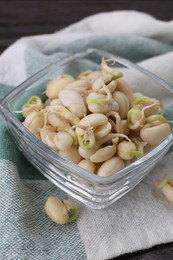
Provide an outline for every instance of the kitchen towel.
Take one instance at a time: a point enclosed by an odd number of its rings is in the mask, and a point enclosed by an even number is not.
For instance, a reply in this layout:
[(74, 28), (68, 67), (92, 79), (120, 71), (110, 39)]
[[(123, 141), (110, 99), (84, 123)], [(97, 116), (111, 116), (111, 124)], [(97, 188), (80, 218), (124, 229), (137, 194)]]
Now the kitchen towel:
[[(104, 260), (111, 259), (123, 254), (151, 247), (155, 245), (173, 241), (173, 208), (171, 204), (159, 197), (153, 195), (152, 189), (154, 181), (162, 177), (166, 174), (173, 176), (173, 163), (171, 150), (165, 157), (139, 185), (107, 209), (99, 211), (95, 211), (78, 204), (80, 215), (76, 222), (61, 226), (50, 221), (44, 211), (44, 204), (49, 195), (56, 195), (63, 199), (69, 196), (44, 178), (24, 157), (18, 149), (8, 133), (5, 122), (1, 116), (0, 133), (1, 140), (0, 145), (0, 260), (60, 260), (73, 259)], [(173, 21), (167, 22), (160, 21), (147, 14), (134, 11), (112, 11), (114, 12), (96, 14), (53, 34), (27, 37), (20, 39), (6, 50), (0, 57), (0, 99), (24, 80), (45, 66), (58, 59), (87, 48), (99, 48), (126, 58), (153, 72), (173, 85)], [(169, 110), (169, 119), (173, 119), (173, 111)]]

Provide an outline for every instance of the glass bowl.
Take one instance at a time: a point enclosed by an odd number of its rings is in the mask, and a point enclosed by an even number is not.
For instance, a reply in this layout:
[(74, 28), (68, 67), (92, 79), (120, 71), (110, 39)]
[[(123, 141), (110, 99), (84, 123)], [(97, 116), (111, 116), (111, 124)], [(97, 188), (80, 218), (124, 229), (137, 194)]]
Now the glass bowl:
[(100, 65), (102, 57), (115, 60), (115, 64), (124, 75), (124, 77), (131, 85), (135, 92), (141, 91), (145, 95), (159, 99), (163, 104), (166, 110), (171, 105), (173, 92), (171, 85), (150, 72), (125, 59), (98, 49), (88, 49), (85, 51), (68, 56), (63, 59), (53, 63), (40, 71), (30, 78), (21, 84), (2, 100), (0, 104), (0, 110), (7, 123), (10, 132), (18, 147), (24, 155), (31, 163), (36, 168), (53, 183), (68, 194), (90, 208), (97, 209), (102, 209), (110, 205), (123, 196), (136, 186), (155, 166), (163, 157), (166, 154), (173, 142), (173, 132), (169, 135), (157, 146), (145, 155), (128, 166), (112, 175), (107, 177), (100, 177), (85, 170), (64, 158), (57, 153), (50, 149), (33, 135), (23, 126), (21, 114), (16, 113), (28, 99), (29, 97), (37, 95), (44, 99), (45, 97), (45, 85), (48, 80), (52, 79), (61, 74), (70, 74), (74, 76), (85, 70), (89, 70), (98, 69)]

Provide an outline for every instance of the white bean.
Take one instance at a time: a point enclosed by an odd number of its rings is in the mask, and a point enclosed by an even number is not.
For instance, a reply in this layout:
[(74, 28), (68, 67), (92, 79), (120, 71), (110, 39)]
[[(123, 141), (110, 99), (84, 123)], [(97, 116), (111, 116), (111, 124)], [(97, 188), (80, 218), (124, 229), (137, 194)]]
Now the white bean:
[(81, 158), (82, 157), (85, 159), (89, 159), (91, 156), (92, 155), (96, 152), (96, 148), (94, 147), (90, 149), (83, 149), (80, 145), (79, 147), (79, 151), (78, 149), (80, 156), (81, 154)]
[(84, 117), (83, 116), (87, 113), (87, 109), (85, 105), (80, 103), (74, 103), (72, 104), (67, 108), (80, 119)]
[[(110, 80), (112, 81), (108, 84), (106, 84), (106, 86), (110, 91), (112, 94), (114, 92), (117, 86), (117, 81), (115, 80)], [(105, 94), (106, 93), (104, 89), (105, 88), (101, 88), (99, 91), (99, 93)]]
[(23, 124), (26, 128), (28, 128), (31, 133), (36, 134), (39, 132), (40, 128), (42, 128), (44, 125), (44, 112), (38, 112), (34, 111), (32, 112), (28, 115), (27, 116), (24, 121)]
[(99, 176), (106, 177), (111, 175), (119, 171), (125, 167), (125, 164), (123, 160), (117, 156), (115, 156), (111, 158), (104, 162), (100, 167), (97, 173), (98, 175)]
[(127, 118), (127, 114), (129, 110), (130, 106), (129, 100), (128, 100), (127, 96), (123, 93), (119, 91), (115, 91), (113, 94), (113, 96), (112, 96), (114, 100), (118, 103), (119, 107), (119, 108), (118, 112), (121, 118), (121, 119), (125, 119)]
[(83, 92), (91, 88), (91, 82), (90, 84), (89, 80), (83, 79), (81, 80), (76, 80), (72, 82), (65, 87), (65, 89), (74, 90), (77, 92), (82, 94)]
[(166, 184), (162, 187), (162, 191), (165, 196), (169, 201), (173, 203), (173, 188), (170, 184)]
[(171, 131), (170, 126), (168, 123), (164, 123), (162, 124), (150, 127), (148, 124), (148, 128), (146, 124), (142, 129), (141, 128), (140, 135), (142, 140), (146, 142), (150, 145), (156, 145), (162, 142), (165, 137), (170, 134)]
[(56, 132), (49, 132), (51, 133), (47, 133), (47, 135), (45, 137), (45, 142), (48, 146), (49, 147), (54, 150), (57, 151), (58, 151), (56, 144), (55, 146), (54, 138), (56, 134)]
[(63, 151), (67, 150), (71, 147), (73, 143), (73, 139), (70, 134), (66, 133), (68, 132), (62, 132), (60, 131), (54, 135), (53, 140), (55, 144), (55, 145), (58, 149), (59, 150)]
[(113, 156), (115, 154), (116, 150), (116, 145), (108, 145), (102, 148), (99, 148), (92, 156), (91, 154), (90, 160), (95, 163), (98, 163), (103, 162), (107, 160)]
[(52, 99), (53, 98), (58, 98), (59, 92), (63, 89), (64, 89), (65, 86), (71, 82), (75, 80), (74, 79), (71, 75), (61, 75), (56, 78), (52, 80), (51, 80), (47, 83), (46, 90), (46, 96)]
[(70, 223), (77, 219), (78, 215), (78, 210), (76, 206), (73, 202), (69, 200), (65, 200), (62, 202), (58, 197), (52, 196), (50, 196), (47, 200), (45, 206), (45, 211), (47, 215), (51, 220), (60, 225)]
[(97, 140), (102, 138), (106, 136), (110, 133), (112, 127), (110, 123), (108, 122), (103, 125), (99, 126), (98, 126), (94, 132), (95, 136), (95, 137)]
[(45, 206), (45, 211), (49, 218), (53, 221), (58, 224), (66, 224), (68, 222), (69, 216), (68, 212), (66, 208), (62, 202), (56, 197), (50, 196), (47, 200)]
[(87, 96), (86, 101), (87, 105), (90, 112), (95, 113), (101, 113), (105, 114), (111, 111), (118, 111), (119, 109), (118, 103), (113, 99), (111, 99), (109, 100), (106, 95), (95, 93), (97, 92), (92, 92)]
[(60, 115), (55, 111), (54, 113), (54, 111), (49, 113), (48, 113), (47, 117), (48, 121), (49, 124), (54, 127), (61, 127), (59, 126), (66, 128), (70, 128), (71, 126), (67, 120)]
[(83, 104), (84, 106), (84, 102), (81, 96), (77, 91), (70, 89), (66, 89), (62, 90), (59, 94), (59, 98), (61, 102), (65, 107), (69, 107), (71, 104), (76, 103)]
[(120, 90), (119, 91), (124, 93), (128, 98), (130, 103), (133, 102), (134, 98), (132, 89), (128, 82), (125, 80), (121, 78), (122, 79), (117, 79), (118, 84), (117, 85), (116, 90)]
[(56, 133), (56, 128), (55, 128), (51, 126), (48, 125), (46, 126), (42, 129), (40, 129), (40, 137), (42, 142), (46, 144), (46, 140), (45, 142), (47, 134), (52, 133)]
[(117, 152), (118, 156), (124, 160), (131, 160), (132, 158), (140, 156), (140, 154), (137, 150), (136, 145), (132, 142), (127, 141), (123, 141), (119, 143), (117, 148)]
[(67, 150), (63, 151), (59, 151), (59, 154), (63, 156), (70, 161), (71, 161), (76, 164), (80, 163), (79, 162), (82, 158), (79, 153), (78, 151), (78, 147), (76, 146), (72, 146)]
[(82, 135), (86, 132), (85, 131), (82, 127), (79, 127), (81, 126), (88, 128), (93, 128), (106, 124), (108, 120), (106, 116), (100, 113), (93, 113), (95, 114), (90, 114), (86, 116), (82, 119), (80, 120), (78, 125), (79, 125), (80, 126), (76, 128), (76, 135)]
[(86, 170), (91, 171), (89, 172), (94, 173), (96, 169), (96, 165), (92, 162), (90, 160), (84, 159), (85, 160), (81, 160), (78, 164), (78, 166), (79, 166), (85, 169)]

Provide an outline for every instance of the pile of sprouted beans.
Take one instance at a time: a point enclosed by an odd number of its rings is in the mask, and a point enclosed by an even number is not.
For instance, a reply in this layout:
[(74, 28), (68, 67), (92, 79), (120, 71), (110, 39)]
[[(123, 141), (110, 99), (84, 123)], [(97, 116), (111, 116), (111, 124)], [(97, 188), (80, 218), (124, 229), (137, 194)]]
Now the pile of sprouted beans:
[(23, 125), (33, 134), (50, 148), (69, 160), (92, 173), (96, 174), (103, 177), (109, 176), (125, 167), (135, 160), (141, 157), (148, 151), (161, 142), (171, 131), (169, 123), (163, 115), (163, 106), (159, 100), (145, 96), (141, 93), (134, 93), (128, 82), (123, 78), (123, 74), (107, 64), (111, 61), (103, 58), (101, 62), (100, 70), (96, 71), (87, 70), (81, 73), (75, 78), (70, 75), (61, 75), (49, 81), (46, 86), (46, 92), (47, 100), (43, 103), (39, 96), (32, 96), (22, 108), (22, 113), (25, 118)]
[[(134, 93), (128, 82), (123, 78), (123, 74), (112, 67), (108, 66), (109, 60), (102, 59), (100, 70), (94, 71), (88, 70), (81, 73), (75, 78), (73, 76), (65, 74), (51, 80), (46, 85), (46, 94), (47, 98), (44, 104), (39, 96), (33, 96), (22, 106), (22, 113), (25, 119), (23, 125), (33, 134), (50, 148), (72, 162), (94, 174), (104, 177), (109, 176), (122, 169), (145, 154), (155, 146), (159, 144), (171, 131), (169, 123), (163, 115), (163, 106), (159, 100), (145, 96), (141, 93)], [(69, 223), (77, 219), (79, 213), (75, 204), (69, 200), (61, 201), (58, 197), (50, 196), (47, 200), (45, 206), (45, 211), (49, 218), (56, 223), (61, 224)], [(173, 181), (166, 177), (162, 180), (157, 182), (156, 186), (161, 189), (168, 200), (173, 202)]]

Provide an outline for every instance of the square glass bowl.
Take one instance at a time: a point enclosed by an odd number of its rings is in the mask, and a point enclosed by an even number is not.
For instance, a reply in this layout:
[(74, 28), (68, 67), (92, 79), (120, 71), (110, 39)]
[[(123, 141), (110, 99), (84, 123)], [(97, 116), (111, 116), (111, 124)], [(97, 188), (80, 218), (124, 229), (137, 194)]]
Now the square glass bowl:
[(49, 148), (28, 131), (22, 124), (22, 115), (15, 112), (21, 110), (22, 105), (32, 96), (38, 95), (45, 101), (45, 90), (46, 82), (62, 74), (69, 74), (76, 76), (81, 72), (88, 70), (95, 70), (100, 68), (100, 64), (103, 57), (114, 60), (116, 68), (123, 72), (123, 78), (129, 82), (135, 92), (141, 92), (145, 95), (159, 99), (163, 104), (165, 108), (171, 105), (173, 96), (173, 89), (169, 84), (148, 71), (125, 59), (97, 49), (86, 49), (88, 50), (68, 56), (61, 60), (57, 61), (40, 71), (17, 87), (0, 102), (0, 110), (7, 123), (10, 132), (18, 147), (24, 155), (33, 165), (37, 169), (52, 182), (71, 196), (90, 208), (97, 209), (102, 209), (110, 205), (123, 196), (136, 186), (155, 166), (163, 157), (167, 152), (173, 142), (173, 132), (168, 136), (157, 146), (144, 156), (118, 172), (108, 177), (101, 177), (87, 171), (67, 160)]

